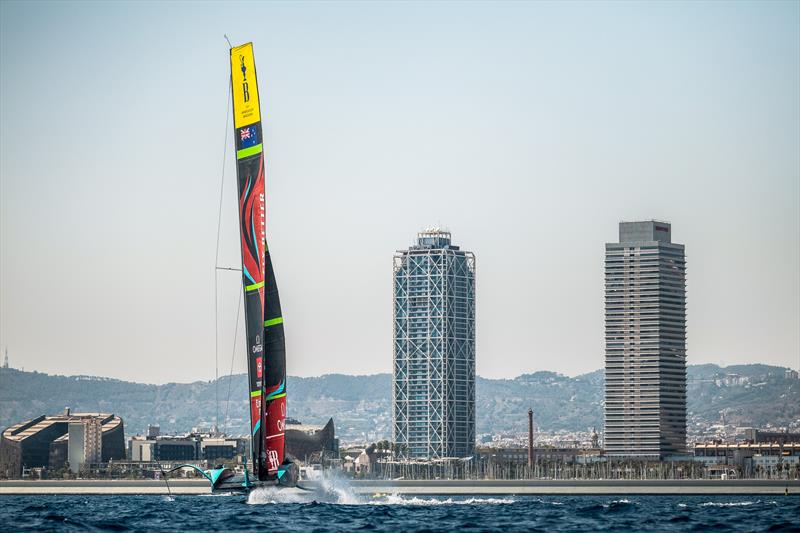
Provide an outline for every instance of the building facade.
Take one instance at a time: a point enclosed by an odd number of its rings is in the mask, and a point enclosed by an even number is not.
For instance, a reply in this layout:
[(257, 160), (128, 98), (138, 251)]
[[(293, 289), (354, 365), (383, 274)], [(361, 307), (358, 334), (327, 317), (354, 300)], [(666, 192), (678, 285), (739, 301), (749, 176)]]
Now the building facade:
[(286, 453), (295, 459), (307, 463), (321, 463), (326, 460), (337, 459), (339, 454), (339, 441), (335, 436), (334, 420), (330, 418), (324, 426), (305, 425), (294, 419), (287, 419), (285, 430), (285, 441)]
[(793, 476), (800, 473), (800, 442), (766, 442), (756, 443), (752, 442), (736, 443), (694, 443), (694, 460), (703, 463), (708, 467), (716, 465), (724, 465), (734, 468), (734, 474), (744, 477), (759, 477), (764, 474), (773, 474), (785, 471)]
[(52, 470), (60, 469), (69, 461), (70, 467), (74, 469), (73, 461), (87, 468), (98, 463), (106, 463), (110, 460), (125, 459), (124, 425), (121, 417), (112, 414), (94, 413), (71, 413), (67, 409), (63, 414), (51, 416), (43, 415), (7, 428), (0, 435), (0, 477), (16, 478), (22, 475), (24, 468), (46, 468)]
[(75, 473), (82, 471), (102, 462), (102, 424), (99, 418), (88, 417), (69, 423), (66, 437), (68, 454), (67, 456), (70, 470)]
[(780, 444), (793, 443), (800, 443), (800, 433), (796, 432), (763, 430), (752, 428), (745, 430), (745, 438), (748, 442), (757, 444), (768, 443)]
[(453, 245), (450, 232), (433, 229), (418, 233), (417, 243), (406, 250), (400, 250), (394, 257), (394, 336), (393, 395), (393, 439), (402, 457), (430, 459), (448, 457), (464, 457), (473, 454), (475, 443), (475, 259), (473, 254)]
[(167, 435), (161, 435), (148, 429), (148, 436), (134, 436), (128, 442), (130, 460), (136, 462), (192, 462), (203, 461), (210, 467), (227, 460), (231, 460), (244, 453), (249, 444), (247, 439), (221, 436), (214, 436), (207, 434)]
[(619, 243), (606, 243), (605, 272), (605, 448), (608, 457), (637, 457), (653, 459), (686, 452), (686, 336), (685, 257), (683, 245), (672, 243), (670, 224), (656, 221), (621, 222), (619, 226)]

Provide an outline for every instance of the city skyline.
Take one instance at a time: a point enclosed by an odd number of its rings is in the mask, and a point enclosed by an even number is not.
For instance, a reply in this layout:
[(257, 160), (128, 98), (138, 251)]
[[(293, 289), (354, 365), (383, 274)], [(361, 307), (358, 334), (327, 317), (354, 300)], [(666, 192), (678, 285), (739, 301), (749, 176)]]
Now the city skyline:
[[(223, 148), (227, 111), (227, 33), (234, 42), (254, 41), (265, 120), (267, 219), (286, 323), (288, 373), (299, 376), (391, 372), (391, 305), (386, 272), (394, 250), (414, 231), (438, 223), (453, 230), (481, 258), (476, 317), (477, 374), (497, 378), (546, 369), (574, 376), (603, 366), (602, 244), (613, 240), (616, 222), (656, 217), (674, 223), (676, 240), (691, 250), (689, 363), (765, 363), (800, 368), (800, 103), (798, 4), (466, 4), (455, 14), (448, 4), (252, 5), (252, 20), (242, 21), (234, 10), (207, 4), (188, 13), (176, 5), (4, 3), (0, 4), (0, 316), (0, 351), (8, 347), (11, 365), (57, 374), (89, 374), (156, 383), (212, 379), (215, 371), (213, 270)], [(227, 375), (231, 364), (239, 278), (220, 277), (219, 375)], [(240, 265), (234, 206), (234, 160), (228, 149), (225, 173), (220, 261), (231, 268)], [(233, 358), (233, 372), (244, 372), (244, 357)]]

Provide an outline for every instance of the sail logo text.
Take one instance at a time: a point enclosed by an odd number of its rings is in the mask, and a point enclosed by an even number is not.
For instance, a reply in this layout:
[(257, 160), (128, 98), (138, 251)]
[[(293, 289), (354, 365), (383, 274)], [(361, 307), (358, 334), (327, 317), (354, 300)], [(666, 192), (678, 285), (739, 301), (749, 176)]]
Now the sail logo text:
[(269, 449), (268, 452), (269, 470), (277, 470), (279, 466), (278, 452), (273, 449)]
[(245, 56), (241, 55), (239, 56), (243, 78), (242, 86), (243, 92), (243, 100), (246, 104), (250, 100), (250, 96), (247, 79), (246, 78), (246, 69), (247, 71), (245, 64), (244, 57)]

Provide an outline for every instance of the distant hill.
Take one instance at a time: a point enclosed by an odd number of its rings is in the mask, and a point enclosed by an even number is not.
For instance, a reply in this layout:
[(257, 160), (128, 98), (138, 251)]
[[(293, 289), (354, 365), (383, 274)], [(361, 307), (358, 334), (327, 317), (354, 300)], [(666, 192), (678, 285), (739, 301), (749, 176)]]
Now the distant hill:
[[(247, 386), (244, 374), (222, 378), (217, 382), (155, 385), (135, 383), (112, 379), (81, 376), (58, 376), (12, 369), (0, 369), (0, 428), (42, 414), (58, 413), (67, 405), (74, 411), (94, 411), (113, 412), (123, 417), (127, 434), (142, 433), (149, 423), (158, 423), (164, 433), (185, 432), (196, 426), (212, 426), (215, 420), (218, 393), (220, 425), (233, 434), (247, 433)], [(602, 428), (603, 370), (571, 378), (551, 371), (525, 374), (513, 379), (487, 379), (478, 377), (476, 383), (477, 433), (521, 433), (526, 431), (526, 413), (529, 406), (534, 407), (537, 426), (547, 431), (584, 431), (593, 427)], [(711, 364), (688, 366), (688, 405), (690, 424), (708, 425), (719, 420), (723, 410), (727, 421), (744, 426), (786, 425), (800, 418), (800, 381), (784, 379), (784, 368), (758, 364), (721, 367)], [(330, 374), (311, 378), (288, 377), (289, 415), (306, 423), (323, 424), (330, 415), (335, 418), (337, 434), (345, 440), (391, 438), (391, 376), (387, 374), (360, 376)]]

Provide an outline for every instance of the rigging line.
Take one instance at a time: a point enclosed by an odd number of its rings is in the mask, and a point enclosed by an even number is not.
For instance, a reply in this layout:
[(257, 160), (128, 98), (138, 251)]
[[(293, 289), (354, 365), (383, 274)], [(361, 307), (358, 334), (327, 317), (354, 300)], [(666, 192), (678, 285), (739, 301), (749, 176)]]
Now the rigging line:
[(228, 140), (228, 125), (230, 116), (231, 106), (232, 81), (229, 77), (226, 108), (225, 131), (223, 147), (223, 152), (219, 201), (218, 214), (218, 220), (215, 255), (214, 288), (214, 307), (215, 331), (215, 431), (218, 431), (219, 423), (219, 363), (218, 358), (219, 346), (218, 303), (218, 274), (217, 270), (219, 266), (219, 248), (221, 227), (222, 207), (224, 187), (225, 168), (226, 164)]
[(241, 272), (242, 270), (241, 268), (223, 267), (215, 267), (215, 271), (216, 270), (234, 271)]
[(156, 458), (155, 460), (158, 466), (161, 473), (161, 477), (162, 477), (167, 487), (168, 491), (169, 497), (171, 500), (173, 499), (170, 486), (168, 481), (168, 477), (163, 468), (159, 460)]
[(243, 291), (239, 291), (239, 303), (237, 307), (236, 323), (234, 333), (234, 339), (231, 359), (230, 370), (228, 378), (228, 388), (226, 400), (226, 404), (224, 422), (224, 433), (227, 433), (229, 417), (228, 419), (231, 384), (233, 372), (233, 368), (235, 357), (237, 340), (238, 338), (238, 327), (242, 303)]

